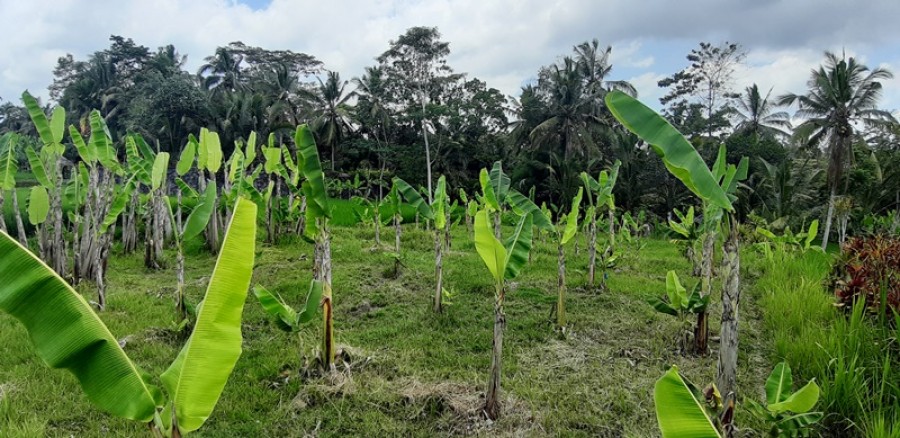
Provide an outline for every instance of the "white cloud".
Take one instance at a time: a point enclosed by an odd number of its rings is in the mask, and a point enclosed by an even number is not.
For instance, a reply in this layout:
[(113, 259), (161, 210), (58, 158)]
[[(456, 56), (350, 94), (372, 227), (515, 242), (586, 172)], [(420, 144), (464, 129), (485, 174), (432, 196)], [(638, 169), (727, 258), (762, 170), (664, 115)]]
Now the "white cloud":
[[(655, 78), (681, 70), (659, 46), (666, 41), (734, 40), (751, 49), (751, 63), (739, 73), (740, 82), (758, 82), (762, 87), (775, 86), (776, 92), (803, 91), (809, 69), (821, 62), (821, 48), (849, 46), (868, 54), (900, 42), (894, 21), (900, 14), (900, 3), (895, 0), (872, 0), (864, 7), (840, 2), (824, 7), (816, 0), (745, 2), (723, 3), (710, 0), (687, 0), (676, 5), (664, 0), (650, 0), (639, 8), (627, 0), (521, 0), (407, 0), (337, 1), (275, 0), (259, 11), (231, 0), (158, 0), (152, 1), (77, 0), (0, 0), (0, 28), (4, 28), (4, 42), (0, 47), (0, 97), (15, 101), (24, 88), (45, 96), (57, 57), (68, 52), (83, 60), (89, 53), (108, 47), (109, 34), (123, 35), (152, 48), (171, 43), (189, 57), (188, 67), (195, 70), (217, 46), (240, 40), (247, 44), (274, 49), (288, 49), (312, 54), (347, 78), (360, 74), (388, 46), (388, 42), (412, 26), (437, 26), (451, 46), (450, 64), (456, 69), (478, 77), (507, 94), (517, 94), (520, 85), (534, 76), (537, 69), (570, 52), (573, 45), (597, 37), (603, 45), (613, 42), (613, 80), (628, 76), (642, 82), (642, 97), (662, 94), (655, 86)], [(893, 80), (885, 93), (885, 103), (900, 109), (900, 84)], [(900, 66), (900, 60), (871, 58), (867, 62)]]

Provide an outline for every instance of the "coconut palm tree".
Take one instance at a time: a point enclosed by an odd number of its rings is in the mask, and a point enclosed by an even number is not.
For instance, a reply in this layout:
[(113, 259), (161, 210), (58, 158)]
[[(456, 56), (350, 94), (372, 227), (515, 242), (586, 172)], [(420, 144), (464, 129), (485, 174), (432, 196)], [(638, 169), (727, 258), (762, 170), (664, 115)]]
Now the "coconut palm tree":
[(223, 91), (234, 91), (240, 88), (243, 74), (241, 66), (244, 58), (243, 55), (234, 53), (227, 47), (218, 47), (214, 55), (204, 58), (205, 62), (198, 70), (197, 75), (204, 87), (216, 93)]
[(738, 121), (737, 130), (750, 133), (757, 136), (769, 134), (778, 138), (786, 138), (791, 128), (789, 113), (782, 111), (776, 111), (777, 107), (774, 102), (770, 100), (771, 88), (764, 97), (760, 93), (756, 83), (751, 86), (745, 88), (745, 93), (735, 100), (736, 108), (735, 117)]
[(303, 93), (315, 106), (313, 123), (311, 125), (318, 138), (331, 148), (331, 163), (332, 171), (335, 171), (335, 150), (347, 133), (352, 130), (348, 101), (355, 96), (355, 92), (345, 93), (348, 81), (342, 81), (338, 72), (327, 71), (325, 82), (318, 78), (319, 86), (314, 90)]
[(816, 147), (824, 145), (828, 154), (827, 178), (830, 192), (830, 196), (822, 242), (823, 249), (827, 246), (839, 184), (848, 164), (855, 124), (870, 126), (896, 121), (889, 112), (878, 109), (876, 105), (882, 93), (882, 81), (893, 77), (891, 72), (882, 68), (871, 70), (866, 66), (858, 63), (853, 57), (838, 56), (830, 52), (825, 52), (825, 64), (812, 71), (806, 94), (801, 95), (790, 93), (780, 97), (778, 105), (800, 104), (797, 116), (806, 119), (797, 129), (799, 134), (806, 137), (808, 145)]

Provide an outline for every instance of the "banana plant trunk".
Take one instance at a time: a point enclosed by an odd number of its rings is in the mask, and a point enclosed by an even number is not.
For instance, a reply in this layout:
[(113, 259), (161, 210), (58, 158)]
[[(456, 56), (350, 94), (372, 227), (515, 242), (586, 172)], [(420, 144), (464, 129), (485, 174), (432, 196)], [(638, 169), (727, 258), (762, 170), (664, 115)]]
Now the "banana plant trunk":
[(613, 209), (609, 207), (608, 211), (609, 231), (609, 240), (610, 254), (614, 254), (616, 245), (615, 232), (615, 228), (616, 224), (615, 219), (615, 213)]
[(307, 206), (307, 200), (305, 195), (301, 197), (300, 202), (300, 206), (298, 214), (299, 218), (298, 218), (296, 234), (301, 236), (304, 232), (306, 224), (306, 218), (305, 214)]
[(28, 247), (27, 238), (18, 202), (17, 189), (11, 190), (12, 198), (12, 202), (14, 213), (17, 229), (18, 240), (23, 246)]
[(495, 286), (497, 296), (494, 309), (494, 318), (491, 366), (484, 410), (485, 413), (489, 419), (494, 420), (498, 419), (501, 413), (500, 394), (500, 390), (502, 370), (502, 353), (504, 329), (506, 324), (505, 315), (503, 311), (504, 286), (502, 283)]
[(323, 336), (322, 355), (321, 360), (323, 367), (326, 371), (335, 371), (335, 365), (334, 361), (335, 355), (335, 348), (333, 322), (332, 274), (331, 263), (331, 237), (326, 224), (322, 224), (320, 235), (320, 247), (319, 256), (321, 260), (319, 276), (319, 280), (323, 282), (322, 309), (323, 307)]
[(559, 242), (558, 247), (558, 299), (556, 308), (557, 318), (557, 328), (561, 330), (565, 330), (566, 322), (565, 301), (566, 285), (565, 274), (566, 276), (565, 259), (565, 254), (563, 245)]
[(67, 256), (65, 248), (65, 241), (63, 235), (63, 229), (62, 192), (62, 169), (57, 159), (56, 169), (57, 175), (55, 188), (52, 192), (50, 201), (51, 201), (50, 207), (53, 214), (53, 236), (50, 245), (51, 259), (52, 267), (60, 276), (65, 278), (67, 275)]
[(501, 219), (502, 213), (497, 211), (493, 218), (494, 222), (494, 232), (495, 236), (497, 239), (501, 239)]
[(381, 245), (380, 233), (381, 223), (381, 219), (380, 208), (378, 204), (376, 204), (373, 217), (374, 221), (374, 235), (376, 247), (380, 247)]
[(399, 255), (400, 251), (401, 237), (401, 230), (400, 217), (398, 213), (394, 215), (395, 239), (395, 252)]
[(179, 321), (184, 321), (187, 317), (187, 307), (185, 302), (184, 287), (184, 269), (185, 267), (182, 243), (179, 241), (176, 242), (177, 252), (176, 260), (177, 268), (177, 278), (176, 301), (176, 309), (177, 313), (180, 318)]
[(717, 369), (717, 385), (723, 397), (730, 397), (735, 398), (738, 348), (738, 309), (740, 297), (740, 269), (739, 236), (736, 218), (731, 214), (729, 234), (724, 246), (724, 285), (722, 297), (723, 310), (722, 314), (721, 339)]
[[(700, 264), (701, 285), (700, 296), (705, 297), (711, 293), (712, 269), (714, 255), (716, 235), (715, 231), (709, 231), (703, 235), (703, 241)], [(704, 355), (708, 354), (708, 341), (709, 337), (708, 316), (708, 311), (704, 311), (697, 314), (697, 320), (694, 330), (694, 341), (693, 350), (696, 355)]]
[(589, 230), (588, 253), (589, 257), (588, 274), (588, 282), (590, 287), (593, 287), (595, 283), (596, 259), (596, 241), (597, 235), (596, 218), (595, 216), (590, 219)]
[(435, 276), (436, 280), (435, 285), (435, 292), (433, 304), (433, 310), (437, 313), (442, 313), (442, 293), (443, 289), (442, 285), (443, 269), (443, 265), (442, 258), (443, 254), (442, 241), (443, 238), (441, 230), (435, 228), (434, 236), (435, 248)]
[(452, 240), (451, 229), (452, 225), (451, 220), (450, 209), (448, 208), (446, 212), (445, 225), (443, 232), (444, 232), (444, 246), (443, 250), (445, 254), (449, 252), (451, 248), (452, 244)]

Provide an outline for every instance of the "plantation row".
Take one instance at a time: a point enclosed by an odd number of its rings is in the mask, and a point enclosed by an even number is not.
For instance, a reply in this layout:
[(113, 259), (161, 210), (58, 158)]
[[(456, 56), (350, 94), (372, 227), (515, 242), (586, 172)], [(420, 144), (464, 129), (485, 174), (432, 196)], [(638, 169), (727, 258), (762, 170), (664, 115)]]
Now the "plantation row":
[[(154, 435), (176, 437), (199, 429), (212, 412), (241, 353), (241, 315), (252, 275), (258, 224), (262, 224), (268, 242), (294, 234), (314, 244), (313, 278), (301, 309), (295, 309), (260, 285), (252, 290), (264, 309), (284, 331), (299, 332), (321, 312), (322, 328), (316, 368), (325, 374), (337, 373), (334, 320), (333, 268), (331, 231), (333, 211), (315, 141), (307, 125), (297, 127), (292, 145), (277, 145), (273, 135), (261, 146), (253, 133), (225, 159), (217, 133), (204, 129), (189, 141), (178, 159), (154, 150), (136, 134), (122, 138), (123, 160), (99, 112), (91, 112), (88, 139), (74, 126), (64, 128), (65, 110), (56, 106), (49, 118), (29, 94), (22, 96), (44, 146), (25, 149), (28, 165), (38, 184), (29, 189), (27, 219), (36, 231), (29, 240), (17, 203), (18, 141), (12, 133), (3, 137), (0, 192), (11, 192), (18, 243), (7, 235), (7, 223), (1, 220), (0, 309), (23, 322), (39, 355), (50, 367), (69, 369), (93, 404), (112, 414), (148, 424)], [(482, 413), (492, 421), (500, 417), (504, 333), (508, 322), (504, 307), (510, 282), (528, 267), (534, 239), (550, 239), (558, 250), (555, 328), (562, 337), (569, 333), (566, 306), (566, 245), (585, 227), (588, 246), (588, 284), (602, 289), (622, 250), (616, 239), (631, 239), (636, 230), (628, 215), (617, 218), (614, 191), (619, 163), (595, 177), (582, 173), (583, 186), (569, 204), (552, 210), (515, 189), (499, 162), (480, 172), (480, 192), (470, 198), (462, 189), (455, 200), (444, 176), (439, 177), (433, 191), (421, 191), (395, 177), (390, 193), (382, 199), (361, 201), (363, 222), (372, 225), (379, 245), (386, 216), (394, 224), (395, 246), (399, 264), (402, 207), (409, 206), (433, 233), (435, 275), (432, 310), (440, 314), (444, 310), (443, 258), (449, 249), (451, 226), (464, 221), (494, 286), (492, 354)], [(735, 433), (734, 410), (737, 402), (738, 316), (741, 289), (740, 228), (733, 205), (742, 180), (747, 178), (748, 159), (729, 165), (723, 146), (711, 169), (683, 136), (657, 114), (626, 94), (612, 91), (605, 100), (616, 119), (651, 146), (670, 172), (700, 199), (704, 211), (700, 222), (691, 208), (669, 224), (680, 239), (700, 281), (689, 293), (673, 270), (667, 274), (667, 295), (650, 303), (660, 312), (678, 317), (685, 329), (678, 337), (681, 354), (707, 355), (716, 243), (722, 237), (722, 317), (716, 383), (704, 393), (685, 380), (674, 367), (658, 381), (655, 392), (657, 415), (663, 436), (730, 436)], [(173, 301), (182, 329), (193, 331), (171, 367), (159, 377), (161, 389), (135, 366), (86, 300), (69, 285), (87, 281), (96, 284), (96, 309), (105, 309), (107, 268), (111, 248), (117, 236), (125, 253), (137, 251), (141, 240), (147, 269), (160, 269), (165, 246), (176, 249), (177, 279)], [(812, 382), (793, 394), (789, 366), (780, 363), (766, 384), (768, 406), (756, 409), (778, 433), (801, 433), (822, 417), (813, 410), (820, 389)], [(200, 236), (218, 260), (203, 302), (191, 303), (185, 296), (184, 243)], [(817, 232), (815, 222), (806, 233), (778, 236), (769, 232), (760, 248), (770, 257), (794, 247), (808, 249)], [(66, 132), (80, 159), (76, 166), (63, 168)], [(174, 200), (170, 200), (167, 173), (173, 161), (177, 176)], [(598, 251), (598, 230), (606, 225), (606, 249)], [(183, 177), (192, 171), (200, 175), (194, 188)], [(502, 236), (504, 219), (514, 225), (509, 235)], [(63, 203), (72, 206), (64, 216)]]

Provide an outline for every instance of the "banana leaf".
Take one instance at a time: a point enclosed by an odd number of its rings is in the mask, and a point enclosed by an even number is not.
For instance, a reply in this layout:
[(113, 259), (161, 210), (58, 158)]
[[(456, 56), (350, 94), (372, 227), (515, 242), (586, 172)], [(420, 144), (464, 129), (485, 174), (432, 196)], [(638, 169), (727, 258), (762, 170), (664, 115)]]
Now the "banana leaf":
[(190, 138), (182, 151), (178, 162), (176, 165), (176, 172), (179, 176), (183, 176), (190, 171), (193, 166), (198, 147), (197, 142)]
[(474, 228), (474, 237), (476, 249), (479, 255), (498, 284), (503, 282), (506, 270), (507, 251), (503, 244), (495, 237), (493, 231), (489, 218), (489, 214), (487, 210), (481, 210), (475, 215)]
[(24, 325), (39, 357), (50, 367), (66, 369), (74, 375), (90, 401), (103, 410), (117, 416), (149, 423), (163, 397), (159, 389), (149, 384), (145, 373), (138, 369), (125, 354), (115, 338), (82, 297), (45, 264), (6, 233), (0, 232), (0, 295), (0, 310), (14, 317)]
[(210, 180), (204, 193), (202, 201), (196, 206), (185, 221), (184, 230), (182, 234), (182, 240), (190, 239), (198, 235), (203, 232), (210, 220), (214, 211), (215, 203), (217, 195), (217, 188), (215, 180)]
[(222, 247), (202, 305), (199, 309), (193, 332), (178, 356), (166, 372), (160, 376), (171, 401), (165, 410), (176, 419), (177, 426), (182, 435), (198, 429), (211, 414), (242, 351), (241, 318), (253, 271), (255, 250), (257, 209), (253, 202), (239, 197), (223, 242)]
[(663, 161), (668, 170), (688, 187), (694, 193), (703, 200), (728, 211), (733, 210), (731, 202), (703, 160), (691, 144), (673, 127), (662, 117), (654, 111), (632, 97), (619, 91), (611, 91), (605, 98), (607, 105), (614, 117), (620, 121), (625, 127), (650, 145), (654, 151)]
[(422, 197), (416, 189), (400, 178), (394, 177), (394, 184), (397, 188), (399, 193), (419, 214), (421, 216), (429, 220), (434, 219), (432, 209)]
[(672, 366), (668, 372), (656, 382), (654, 389), (654, 399), (658, 422), (663, 438), (721, 438), (722, 436), (715, 426), (712, 418), (704, 407), (705, 403), (700, 398), (700, 392), (691, 384), (680, 376), (676, 366)]
[(46, 221), (49, 211), (49, 198), (47, 190), (42, 185), (37, 185), (32, 187), (30, 194), (27, 211), (29, 222), (33, 225), (39, 225)]
[(512, 279), (516, 277), (527, 262), (532, 245), (532, 238), (533, 228), (532, 215), (523, 215), (520, 219), (514, 233), (507, 238), (504, 245), (506, 250), (507, 258), (504, 271), (504, 279)]
[(15, 178), (18, 171), (17, 152), (17, 138), (16, 134), (10, 132), (3, 135), (0, 139), (0, 190), (13, 190), (16, 186)]

